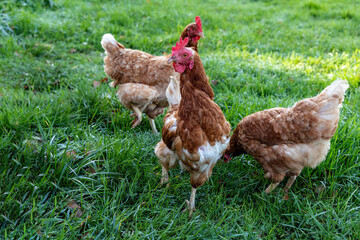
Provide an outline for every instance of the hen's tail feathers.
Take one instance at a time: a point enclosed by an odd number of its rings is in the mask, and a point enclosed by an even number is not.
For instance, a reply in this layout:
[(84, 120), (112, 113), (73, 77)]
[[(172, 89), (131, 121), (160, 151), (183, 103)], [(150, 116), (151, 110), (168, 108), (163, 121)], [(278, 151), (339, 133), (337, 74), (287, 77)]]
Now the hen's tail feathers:
[(122, 44), (118, 43), (115, 39), (111, 34), (106, 34), (102, 36), (101, 44), (104, 50), (110, 55), (115, 52), (122, 48), (125, 48)]
[(167, 89), (166, 90), (166, 96), (170, 106), (178, 104), (180, 104), (181, 99), (180, 88), (180, 84), (178, 79), (177, 76), (170, 76), (170, 82)]
[(321, 95), (327, 94), (325, 95), (329, 98), (337, 98), (341, 101), (340, 104), (344, 99), (344, 95), (349, 86), (348, 82), (345, 80), (335, 80), (335, 81), (331, 83), (331, 85), (327, 87), (322, 91)]
[(342, 106), (342, 102), (344, 99), (344, 95), (346, 91), (349, 86), (348, 82), (345, 80), (335, 80), (331, 85), (327, 87), (319, 94), (317, 98), (320, 100), (318, 104), (320, 108), (318, 112), (323, 119), (331, 121), (335, 120), (339, 118), (339, 110)]

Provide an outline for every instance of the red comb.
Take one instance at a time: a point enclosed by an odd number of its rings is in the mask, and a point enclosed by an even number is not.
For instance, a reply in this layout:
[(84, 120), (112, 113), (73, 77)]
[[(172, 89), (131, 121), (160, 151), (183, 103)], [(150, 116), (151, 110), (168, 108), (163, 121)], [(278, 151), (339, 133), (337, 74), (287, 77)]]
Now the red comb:
[(181, 36), (178, 42), (177, 42), (175, 46), (172, 47), (172, 53), (176, 52), (185, 47), (186, 47), (187, 43), (188, 45), (189, 38), (187, 37), (183, 40), (182, 40)]
[(201, 20), (199, 16), (196, 16), (195, 21), (197, 26), (202, 33), (202, 25)]

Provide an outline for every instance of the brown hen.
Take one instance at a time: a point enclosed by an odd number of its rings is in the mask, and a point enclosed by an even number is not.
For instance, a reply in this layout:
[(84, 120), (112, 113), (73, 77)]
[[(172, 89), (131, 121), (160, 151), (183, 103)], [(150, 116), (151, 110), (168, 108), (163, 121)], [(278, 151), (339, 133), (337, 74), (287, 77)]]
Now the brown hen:
[[(114, 88), (119, 84), (118, 94), (119, 100), (125, 107), (133, 112), (134, 119), (132, 123), (132, 129), (142, 122), (142, 112), (148, 116), (153, 132), (157, 133), (154, 120), (158, 115), (163, 113), (164, 110), (168, 105), (167, 99), (165, 93), (170, 80), (170, 76), (175, 76), (177, 75), (172, 66), (168, 61), (169, 56), (156, 56), (137, 50), (127, 49), (121, 44), (117, 42), (111, 34), (105, 34), (102, 39), (101, 44), (108, 54), (104, 59), (105, 64), (104, 69), (106, 74), (114, 80), (111, 84)], [(200, 17), (196, 17), (196, 22), (188, 24), (180, 36), (185, 37), (189, 37), (190, 39), (188, 46), (197, 50), (197, 42), (203, 34)]]
[(180, 87), (176, 79), (172, 78), (167, 91), (168, 102), (171, 104), (168, 112), (164, 119), (164, 125), (162, 131), (162, 140), (156, 145), (155, 152), (162, 166), (162, 178), (161, 182), (164, 183), (168, 181), (168, 170), (178, 164), (184, 169), (190, 173), (190, 181), (192, 188), (190, 200), (187, 207), (190, 211), (190, 217), (195, 207), (195, 199), (196, 189), (201, 186), (210, 178), (214, 166), (227, 147), (229, 142), (230, 125), (226, 120), (220, 108), (213, 100), (214, 94), (206, 76), (204, 68), (200, 58), (196, 51), (190, 48), (185, 48), (187, 37), (185, 40), (178, 43), (172, 50), (172, 55), (170, 60), (174, 61), (174, 67), (176, 71), (180, 73)]
[(339, 120), (339, 110), (343, 101), (345, 92), (349, 85), (346, 80), (336, 80), (316, 97), (305, 99), (296, 103), (292, 108), (275, 108), (255, 113), (244, 118), (237, 126), (231, 138), (229, 146), (224, 155), (225, 159), (245, 153), (252, 155), (262, 166), (266, 172), (265, 177), (270, 179), (272, 183), (264, 192), (270, 193), (287, 175), (289, 178), (284, 189), (287, 192), (304, 167), (309, 167), (314, 168), (324, 160), (330, 148), (330, 140), (334, 134), (337, 128)]

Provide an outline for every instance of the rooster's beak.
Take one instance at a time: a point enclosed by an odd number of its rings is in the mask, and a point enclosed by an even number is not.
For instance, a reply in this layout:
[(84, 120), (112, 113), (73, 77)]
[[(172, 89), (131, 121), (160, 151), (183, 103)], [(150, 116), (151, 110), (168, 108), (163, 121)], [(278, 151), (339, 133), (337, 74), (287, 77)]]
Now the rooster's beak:
[(170, 63), (174, 61), (176, 57), (175, 56), (171, 56), (168, 60), (168, 63)]
[(205, 37), (203, 32), (198, 33), (198, 37), (199, 35), (202, 39), (203, 38)]

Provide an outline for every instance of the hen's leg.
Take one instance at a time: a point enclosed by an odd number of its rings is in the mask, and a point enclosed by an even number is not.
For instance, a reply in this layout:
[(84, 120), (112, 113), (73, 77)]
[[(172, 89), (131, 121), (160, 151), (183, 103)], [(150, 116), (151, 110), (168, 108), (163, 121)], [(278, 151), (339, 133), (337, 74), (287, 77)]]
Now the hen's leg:
[(156, 128), (156, 126), (154, 121), (155, 120), (149, 117), (148, 118), (150, 123), (153, 133), (157, 134), (158, 132)]
[(285, 187), (284, 188), (284, 192), (287, 193), (296, 179), (297, 177), (297, 175), (293, 175), (289, 177)]
[(265, 193), (269, 194), (271, 192), (275, 189), (284, 178), (285, 177), (285, 173), (280, 172), (273, 168), (268, 166), (269, 165), (263, 165), (264, 168), (266, 172), (265, 177), (271, 180), (271, 184), (269, 186), (265, 191)]
[(192, 187), (190, 199), (190, 201), (186, 200), (187, 208), (187, 209), (184, 209), (184, 211), (188, 209), (189, 210), (189, 216), (192, 217), (193, 210), (194, 212), (195, 210), (195, 200), (196, 192), (197, 188)]
[(275, 189), (279, 184), (279, 182), (277, 183), (271, 183), (269, 187), (265, 190), (265, 193), (269, 194), (269, 193)]
[(192, 214), (195, 210), (195, 200), (196, 192), (197, 188), (201, 186), (211, 177), (213, 168), (215, 165), (215, 163), (214, 163), (202, 172), (201, 173), (197, 172), (192, 172), (190, 176), (190, 181), (192, 188), (191, 192), (190, 201), (187, 201), (186, 199), (187, 206), (188, 204), (189, 216), (192, 217)]
[(134, 105), (132, 105), (132, 108), (134, 112), (131, 116), (134, 116), (135, 117), (133, 121), (132, 122), (132, 128), (134, 128), (141, 123), (142, 119), (142, 113), (138, 107)]
[(163, 166), (162, 167), (162, 175), (161, 182), (159, 183), (163, 184), (168, 182), (169, 180), (168, 170)]
[[(168, 173), (169, 169), (170, 169), (177, 165), (178, 161), (178, 159), (176, 153), (175, 153), (169, 149), (167, 147), (163, 141), (162, 140), (156, 145), (155, 149), (155, 153), (159, 159), (159, 163), (161, 164), (162, 168), (162, 173), (161, 184), (165, 183), (169, 181), (169, 177)], [(169, 186), (169, 183), (166, 185)]]

